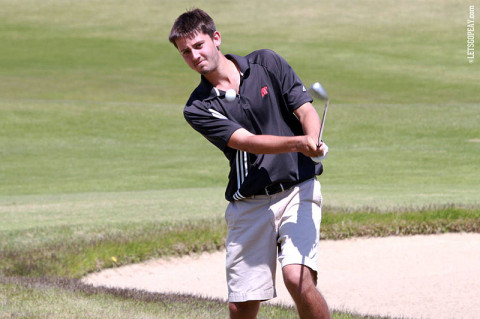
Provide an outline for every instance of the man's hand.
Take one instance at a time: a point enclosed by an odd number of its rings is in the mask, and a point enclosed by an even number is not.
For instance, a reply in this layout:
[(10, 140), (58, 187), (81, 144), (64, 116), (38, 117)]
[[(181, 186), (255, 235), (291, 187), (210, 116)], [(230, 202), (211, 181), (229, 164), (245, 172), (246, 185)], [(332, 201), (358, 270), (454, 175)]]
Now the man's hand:
[(317, 146), (318, 150), (322, 153), (321, 154), (320, 156), (325, 157), (328, 153), (328, 147), (322, 140), (320, 144), (320, 145)]
[(305, 155), (310, 157), (314, 157), (325, 156), (328, 151), (328, 147), (323, 141), (318, 145), (314, 139), (312, 137), (308, 136), (302, 136), (300, 140), (298, 146), (297, 144), (298, 151)]
[(296, 147), (297, 151), (300, 152), (305, 155), (311, 157), (320, 156), (320, 147), (312, 137), (306, 135), (304, 136), (300, 136), (298, 137), (298, 141)]
[(320, 144), (318, 147), (319, 151), (323, 152), (322, 153), (322, 155), (313, 157), (311, 157), (313, 162), (317, 163), (316, 164), (320, 163), (323, 159), (325, 159), (328, 154), (328, 147), (322, 140)]

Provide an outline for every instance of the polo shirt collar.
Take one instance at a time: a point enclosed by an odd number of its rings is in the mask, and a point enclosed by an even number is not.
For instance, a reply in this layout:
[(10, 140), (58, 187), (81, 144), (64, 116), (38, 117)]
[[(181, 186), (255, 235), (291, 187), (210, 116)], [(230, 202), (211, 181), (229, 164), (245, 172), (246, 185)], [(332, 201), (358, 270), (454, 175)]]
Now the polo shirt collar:
[[(232, 54), (226, 54), (225, 56), (227, 59), (235, 61), (239, 68), (241, 73), (241, 76), (244, 76), (247, 72), (250, 67), (247, 58), (240, 56)], [(222, 95), (219, 90), (212, 86), (212, 85), (202, 74), (201, 76), (201, 83), (200, 85), (203, 91), (208, 94), (208, 99), (211, 99)]]
[(235, 61), (239, 68), (241, 73), (244, 74), (246, 74), (248, 69), (249, 69), (249, 64), (247, 58), (244, 58), (246, 57), (230, 54), (226, 54), (226, 57), (227, 59)]

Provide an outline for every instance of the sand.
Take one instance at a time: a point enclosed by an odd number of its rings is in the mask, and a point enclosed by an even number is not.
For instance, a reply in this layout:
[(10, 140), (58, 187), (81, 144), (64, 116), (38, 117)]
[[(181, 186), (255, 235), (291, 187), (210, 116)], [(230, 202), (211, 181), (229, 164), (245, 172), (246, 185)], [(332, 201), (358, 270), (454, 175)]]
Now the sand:
[[(318, 287), (326, 299), (331, 309), (344, 310), (362, 314), (390, 316), (400, 318), (429, 318), (433, 319), (452, 318), (480, 318), (480, 234), (452, 233), (451, 234), (377, 238), (361, 238), (338, 241), (321, 241), (319, 252), (319, 280)], [(225, 299), (227, 292), (224, 271), (225, 251), (179, 258), (151, 260), (143, 263), (104, 270), (85, 277), (83, 281), (92, 285), (125, 288), (132, 288), (156, 292), (177, 292)], [(278, 268), (277, 273), (277, 297), (270, 302), (275, 303), (294, 304), (284, 286)]]

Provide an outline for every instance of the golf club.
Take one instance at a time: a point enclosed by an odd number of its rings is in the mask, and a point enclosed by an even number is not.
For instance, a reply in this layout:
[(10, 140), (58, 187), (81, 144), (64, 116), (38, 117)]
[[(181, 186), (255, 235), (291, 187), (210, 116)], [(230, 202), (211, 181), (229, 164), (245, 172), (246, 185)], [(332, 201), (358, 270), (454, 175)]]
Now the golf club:
[[(315, 99), (322, 100), (326, 101), (322, 119), (321, 122), (320, 131), (318, 139), (318, 144), (316, 145), (320, 145), (322, 138), (325, 121), (327, 110), (328, 110), (329, 100), (328, 94), (319, 82), (315, 82), (309, 89), (308, 91), (311, 96)], [(324, 156), (312, 157), (312, 160), (316, 163), (318, 163), (326, 157), (326, 153)]]

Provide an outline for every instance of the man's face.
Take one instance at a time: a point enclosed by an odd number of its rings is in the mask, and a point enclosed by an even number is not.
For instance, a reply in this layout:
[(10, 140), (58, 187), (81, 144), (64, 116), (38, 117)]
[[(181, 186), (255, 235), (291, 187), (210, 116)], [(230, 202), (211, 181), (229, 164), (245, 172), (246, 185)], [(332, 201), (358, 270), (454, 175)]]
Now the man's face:
[(221, 41), (220, 33), (214, 32), (213, 39), (208, 35), (198, 31), (193, 37), (185, 38), (180, 38), (176, 40), (176, 44), (179, 51), (186, 62), (192, 69), (204, 75), (205, 75), (217, 69), (219, 57), (219, 50), (217, 49), (220, 45)]

